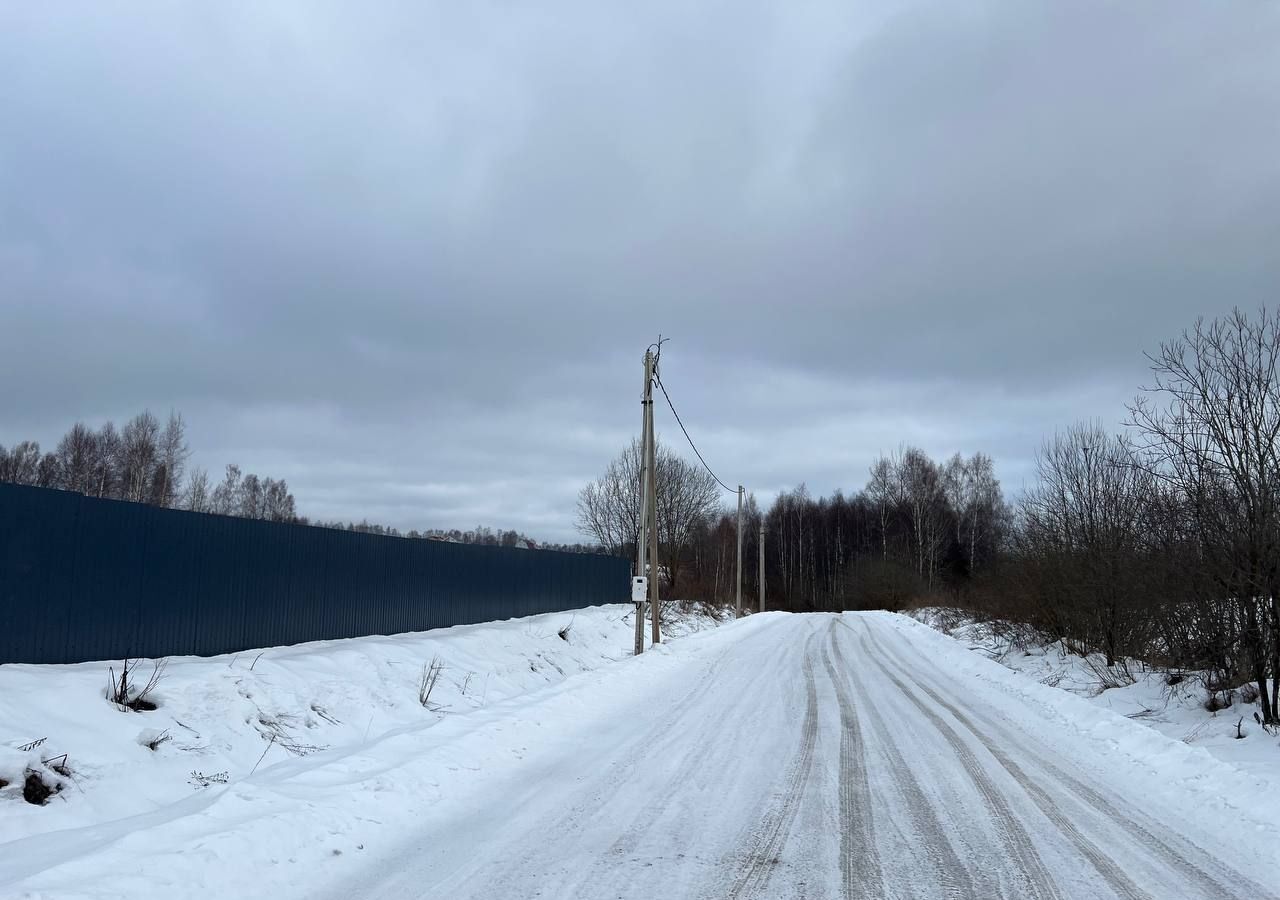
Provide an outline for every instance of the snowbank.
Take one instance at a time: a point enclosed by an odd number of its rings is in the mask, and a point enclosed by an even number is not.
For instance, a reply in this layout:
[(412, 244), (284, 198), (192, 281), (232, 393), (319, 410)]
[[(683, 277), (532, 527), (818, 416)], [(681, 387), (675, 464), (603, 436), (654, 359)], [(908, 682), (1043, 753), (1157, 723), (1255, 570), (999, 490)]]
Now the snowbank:
[[(1198, 814), (1219, 816), (1225, 833), (1251, 825), (1280, 837), (1280, 812), (1257, 801), (1280, 793), (1280, 737), (1269, 735), (1250, 720), (1247, 711), (1233, 708), (1213, 715), (1203, 708), (1203, 691), (1187, 688), (1169, 693), (1160, 673), (1141, 672), (1133, 685), (1103, 690), (1089, 663), (1055, 645), (1017, 649), (1009, 653), (980, 626), (947, 624), (947, 634), (904, 615), (884, 614), (899, 632), (909, 632), (910, 648), (946, 661), (947, 671), (996, 688), (1013, 702), (1002, 704), (1000, 712), (1034, 734), (1037, 720), (1048, 720), (1079, 734), (1119, 768), (1133, 771), (1132, 788), (1149, 781), (1151, 791), (1163, 791), (1177, 783), (1199, 799)], [(1237, 718), (1244, 715), (1246, 739), (1235, 740)], [(924, 623), (941, 623), (940, 617), (921, 610)], [(968, 646), (974, 653), (956, 652)]]
[[(148, 712), (124, 710), (107, 700), (110, 669), (119, 677), (121, 661), (58, 666), (0, 665), (0, 779), (10, 783), (0, 791), (0, 844), (57, 831), (93, 827), (162, 810), (287, 761), (367, 744), (385, 735), (423, 727), (524, 694), (632, 655), (634, 620), (627, 605), (615, 605), (421, 633), (320, 642), (207, 658), (169, 658), (151, 699), (159, 708)], [(42, 807), (23, 802), (23, 782), (30, 770), (62, 790)], [(715, 624), (705, 616), (682, 616), (667, 632), (673, 637)], [(423, 677), (435, 661), (442, 667), (429, 696), (422, 702)], [(136, 673), (144, 684), (152, 669), (152, 661), (142, 661)], [(67, 778), (51, 770), (65, 753)]]

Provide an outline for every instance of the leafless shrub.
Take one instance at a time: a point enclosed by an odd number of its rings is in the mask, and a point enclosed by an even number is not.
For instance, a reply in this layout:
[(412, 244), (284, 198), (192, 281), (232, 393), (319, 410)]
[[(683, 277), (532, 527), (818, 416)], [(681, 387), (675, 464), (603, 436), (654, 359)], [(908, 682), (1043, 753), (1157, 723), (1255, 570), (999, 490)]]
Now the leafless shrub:
[(192, 771), (189, 783), (198, 788), (206, 788), (214, 784), (226, 784), (229, 780), (229, 773), (224, 771), (216, 773), (207, 774), (197, 771)]
[(946, 607), (939, 607), (932, 610), (932, 622), (926, 623), (948, 635), (952, 634), (959, 627), (973, 623), (974, 619), (972, 615), (958, 609)]
[(1211, 670), (1203, 673), (1197, 673), (1196, 678), (1204, 689), (1210, 694), (1226, 692), (1232, 690), (1235, 686), (1232, 679), (1227, 673), (1216, 670)]
[(172, 737), (167, 729), (141, 742), (146, 748), (154, 752), (162, 745), (172, 740)]
[(1280, 683), (1268, 694), (1266, 684), (1280, 672), (1280, 642), (1276, 642), (1275, 623), (1280, 620), (1280, 599), (1274, 589), (1274, 573), (1279, 559), (1273, 528), (1280, 505), (1280, 444), (1275, 439), (1280, 420), (1280, 315), (1263, 308), (1253, 317), (1239, 310), (1209, 322), (1202, 320), (1150, 356), (1154, 381), (1130, 408), (1130, 421), (1144, 437), (1147, 451), (1182, 509), (1182, 531), (1194, 537), (1189, 543), (1202, 582), (1197, 605), (1211, 621), (1202, 624), (1188, 654), (1223, 672), (1236, 685), (1246, 678), (1257, 683), (1262, 721), (1280, 725)]
[(155, 710), (158, 705), (150, 698), (153, 692), (165, 675), (168, 660), (162, 659), (153, 663), (153, 671), (140, 689), (137, 684), (136, 674), (140, 661), (126, 657), (123, 661), (121, 673), (117, 679), (113, 666), (109, 671), (108, 699), (122, 710), (143, 711)]
[(68, 762), (68, 754), (62, 754), (62, 755), (42, 760), (42, 763), (55, 773), (65, 778), (71, 777), (71, 771)]
[(1112, 666), (1105, 665), (1097, 656), (1090, 656), (1085, 658), (1087, 667), (1097, 681), (1099, 688), (1098, 693), (1110, 689), (1128, 686), (1136, 683), (1136, 677), (1131, 670), (1128, 660), (1124, 658), (1117, 658)]
[(682, 610), (681, 601), (668, 599), (660, 601), (659, 614), (659, 620), (661, 625), (670, 625), (677, 621)]
[(326, 746), (301, 743), (294, 736), (293, 731), (297, 717), (286, 713), (271, 715), (259, 711), (257, 731), (272, 745), (277, 744), (293, 755), (304, 756), (326, 749)]
[(257, 769), (271, 748), (271, 747), (275, 745), (277, 739), (275, 734), (273, 733), (270, 738), (267, 745), (251, 770), (249, 774), (251, 776), (255, 773)]
[(1028, 623), (995, 619), (989, 619), (983, 625), (991, 637), (1005, 645), (1001, 655), (1006, 656), (1011, 653), (1023, 653), (1034, 648), (1043, 647), (1051, 642), (1047, 636)]
[(1232, 707), (1234, 692), (1230, 690), (1215, 690), (1209, 692), (1203, 705), (1206, 710), (1212, 713)]
[(1059, 687), (1064, 677), (1064, 671), (1060, 671), (1052, 672), (1040, 679), (1040, 683), (1053, 687)]
[(443, 663), (437, 655), (431, 662), (423, 665), (419, 684), (418, 699), (421, 706), (436, 712), (441, 707), (432, 703), (430, 698), (443, 669)]
[(570, 622), (560, 629), (559, 629), (557, 633), (561, 640), (568, 642), (568, 636), (572, 628), (572, 619)]
[(1208, 720), (1204, 720), (1193, 727), (1180, 739), (1185, 743), (1190, 744), (1199, 739), (1203, 733), (1208, 724)]
[(334, 725), (340, 725), (341, 722), (328, 713), (327, 709), (314, 700), (310, 705), (311, 711), (327, 722)]
[(1252, 705), (1258, 701), (1260, 694), (1257, 684), (1251, 682), (1247, 682), (1239, 688), (1238, 695), (1241, 702), (1246, 705)]

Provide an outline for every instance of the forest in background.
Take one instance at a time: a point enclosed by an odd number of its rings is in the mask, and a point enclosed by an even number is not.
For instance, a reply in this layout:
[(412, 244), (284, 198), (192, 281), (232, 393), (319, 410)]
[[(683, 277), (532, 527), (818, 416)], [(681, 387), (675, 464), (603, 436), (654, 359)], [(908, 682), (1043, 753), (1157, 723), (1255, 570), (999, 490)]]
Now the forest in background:
[(110, 420), (96, 430), (78, 421), (60, 440), (53, 450), (42, 452), (38, 441), (22, 441), (7, 449), (0, 444), (0, 481), (76, 492), (92, 497), (142, 503), (161, 507), (271, 521), (290, 522), (304, 521), (297, 515), (295, 501), (285, 481), (243, 472), (237, 464), (228, 465), (223, 480), (213, 484), (206, 470), (197, 467), (187, 471), (191, 452), (187, 442), (185, 421), (179, 413), (171, 413), (164, 425), (151, 411), (144, 411), (118, 427)]
[(78, 422), (60, 439), (54, 450), (43, 451), (37, 441), (23, 440), (7, 448), (0, 443), (0, 481), (76, 492), (92, 497), (126, 501), (196, 512), (307, 525), (374, 534), (495, 546), (559, 549), (586, 553), (599, 549), (578, 544), (541, 544), (514, 530), (494, 529), (483, 525), (470, 529), (403, 530), (370, 522), (314, 521), (298, 513), (295, 499), (285, 480), (243, 472), (238, 464), (228, 464), (221, 479), (215, 482), (205, 469), (189, 466), (190, 454), (184, 418), (174, 411), (163, 424), (151, 411), (144, 411), (120, 426), (110, 421), (95, 429)]
[[(1036, 454), (1036, 486), (1010, 501), (1003, 494), (991, 460), (981, 453), (935, 461), (918, 448), (906, 447), (874, 461), (862, 491), (815, 498), (803, 487), (779, 494), (766, 510), (749, 497), (744, 509), (743, 604), (755, 608), (760, 524), (764, 523), (767, 607), (794, 611), (957, 606), (1007, 621), (1023, 623), (1082, 652), (1103, 653), (1109, 668), (1134, 657), (1169, 669), (1207, 673), (1207, 689), (1227, 702), (1235, 695), (1259, 704), (1259, 718), (1271, 725), (1280, 721), (1280, 317), (1265, 309), (1197, 323), (1147, 355), (1152, 378), (1129, 406), (1127, 419), (1113, 430), (1096, 421), (1064, 425)], [(667, 595), (676, 600), (708, 599), (731, 605), (735, 600), (736, 523), (712, 474), (659, 448), (658, 471), (659, 556)], [(639, 506), (639, 452), (633, 444), (579, 495), (578, 527), (609, 551), (634, 558)]]
[[(1012, 501), (1004, 496), (991, 459), (981, 452), (938, 460), (909, 445), (874, 461), (861, 491), (814, 498), (803, 485), (777, 495), (765, 510), (749, 495), (743, 511), (743, 602), (749, 610), (757, 603), (760, 525), (764, 524), (767, 607), (803, 611), (949, 605), (1028, 625), (1083, 652), (1103, 653), (1109, 666), (1133, 657), (1163, 666), (1211, 673), (1209, 689), (1227, 696), (1237, 689), (1255, 698), (1267, 723), (1280, 723), (1280, 347), (1280, 318), (1266, 309), (1200, 322), (1148, 355), (1152, 382), (1140, 390), (1118, 430), (1095, 421), (1066, 425), (1036, 453), (1036, 485)], [(109, 421), (96, 430), (79, 422), (47, 453), (30, 440), (0, 450), (0, 480), (73, 491), (93, 496), (210, 513), (407, 537), (532, 548), (540, 545), (513, 530), (399, 530), (366, 522), (311, 522), (299, 514), (285, 480), (245, 473), (233, 463), (216, 483), (200, 468), (190, 469), (185, 421), (174, 412), (165, 423), (145, 411), (118, 428)], [(664, 597), (685, 601), (735, 602), (736, 515), (710, 471), (658, 447), (658, 526)], [(579, 496), (576, 525), (588, 541), (543, 547), (635, 557), (641, 479), (638, 442), (631, 444)]]

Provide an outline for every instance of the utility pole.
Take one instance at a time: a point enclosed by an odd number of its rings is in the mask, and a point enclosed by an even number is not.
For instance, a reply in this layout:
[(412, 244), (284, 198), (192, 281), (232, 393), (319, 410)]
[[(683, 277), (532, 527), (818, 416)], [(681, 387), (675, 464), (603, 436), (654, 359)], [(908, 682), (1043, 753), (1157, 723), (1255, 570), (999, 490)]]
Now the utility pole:
[(742, 521), (743, 486), (739, 484), (737, 502), (737, 526), (736, 530), (737, 542), (737, 564), (736, 568), (737, 578), (735, 607), (737, 616), (741, 618), (742, 612), (742, 548), (743, 544)]
[(765, 543), (766, 527), (762, 517), (759, 536), (759, 612), (764, 612), (766, 604), (765, 559)]
[[(647, 350), (644, 359), (644, 389), (642, 397), (642, 439), (641, 446), (642, 488), (640, 518), (637, 540), (637, 576), (648, 578), (649, 574), (646, 559), (649, 511), (649, 499), (652, 476), (648, 449), (652, 422), (652, 377), (653, 355)], [(644, 652), (644, 601), (641, 597), (636, 603), (636, 620), (634, 654), (638, 656)], [(654, 579), (649, 579), (650, 585)]]
[(649, 359), (648, 372), (645, 388), (646, 395), (647, 433), (648, 437), (647, 454), (648, 489), (645, 501), (649, 511), (651, 576), (649, 584), (650, 593), (651, 641), (654, 646), (661, 642), (660, 625), (661, 607), (659, 593), (660, 571), (658, 560), (658, 523), (656, 503), (656, 440), (651, 389), (653, 377), (658, 363), (657, 356), (645, 355)]

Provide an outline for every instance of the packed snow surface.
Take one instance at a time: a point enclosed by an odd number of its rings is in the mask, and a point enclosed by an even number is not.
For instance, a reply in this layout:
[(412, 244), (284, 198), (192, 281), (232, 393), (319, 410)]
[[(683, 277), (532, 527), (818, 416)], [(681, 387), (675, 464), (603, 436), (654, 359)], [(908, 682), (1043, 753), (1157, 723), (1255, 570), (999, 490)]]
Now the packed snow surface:
[[(174, 661), (154, 713), (123, 713), (105, 702), (97, 667), (0, 667), (0, 725), (10, 731), (48, 728), (57, 753), (71, 752), (72, 784), (43, 808), (6, 795), (0, 849), (0, 897), (639, 898), (849, 897), (854, 898), (1276, 898), (1272, 885), (1280, 825), (1275, 783), (1067, 692), (1028, 679), (905, 617), (884, 614), (798, 615), (768, 613), (679, 638), (637, 658), (626, 658), (627, 630), (620, 607), (580, 613), (565, 642), (556, 633), (568, 616), (473, 627), (471, 655), (429, 636), (332, 643), (221, 662), (235, 691), (211, 676), (210, 661)], [(438, 653), (453, 688), (436, 711), (417, 704), (419, 669)], [(207, 706), (202, 725), (214, 738), (177, 738), (150, 750), (140, 732), (173, 727)], [(228, 771), (228, 780), (169, 796), (173, 768)], [(487, 694), (474, 683), (500, 659), (525, 659), (524, 671), (491, 675)], [(534, 689), (525, 675), (534, 646), (553, 673)], [(165, 786), (162, 797), (122, 797), (121, 783), (141, 789), (149, 779)], [(257, 715), (286, 722), (292, 753)], [(94, 736), (110, 747), (74, 747), (69, 742)], [(310, 726), (300, 708), (323, 707)]]

